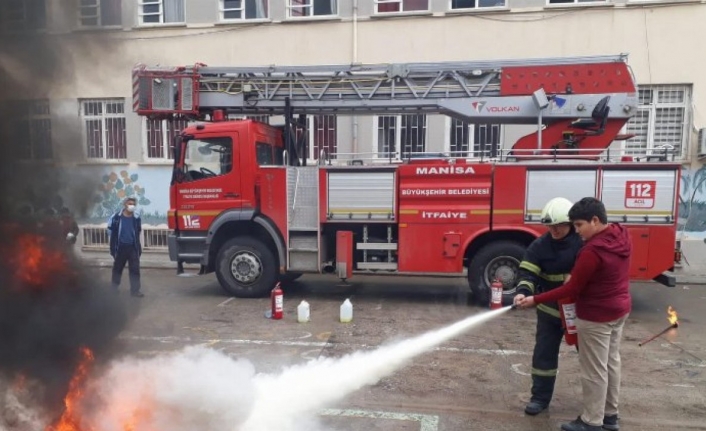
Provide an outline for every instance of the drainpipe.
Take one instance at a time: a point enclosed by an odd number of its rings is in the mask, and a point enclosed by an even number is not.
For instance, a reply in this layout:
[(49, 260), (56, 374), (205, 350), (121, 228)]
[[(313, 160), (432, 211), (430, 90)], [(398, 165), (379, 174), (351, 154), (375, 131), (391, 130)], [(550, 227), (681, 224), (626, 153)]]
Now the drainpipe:
[[(352, 45), (353, 43), (352, 63), (358, 63), (358, 0), (353, 0), (353, 38)], [(353, 115), (352, 130), (352, 150), (351, 152), (355, 154), (358, 153), (358, 114)]]

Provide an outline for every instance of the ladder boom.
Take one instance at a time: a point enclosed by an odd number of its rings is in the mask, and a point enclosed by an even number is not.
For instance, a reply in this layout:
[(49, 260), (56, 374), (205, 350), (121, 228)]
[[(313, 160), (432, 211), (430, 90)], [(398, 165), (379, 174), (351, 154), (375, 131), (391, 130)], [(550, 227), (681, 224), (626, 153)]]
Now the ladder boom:
[(467, 62), (405, 63), (354, 65), (244, 67), (207, 67), (201, 64), (185, 67), (149, 67), (140, 64), (133, 69), (134, 109), (139, 115), (160, 116), (182, 115), (200, 118), (216, 110), (243, 115), (285, 115), (288, 103), (294, 113), (311, 114), (333, 113), (340, 114), (356, 114), (439, 113), (474, 122), (535, 123), (540, 112), (533, 93), (542, 88), (550, 97), (551, 105), (541, 113), (546, 120), (587, 117), (602, 98), (609, 95), (610, 118), (627, 119), (633, 115), (637, 104), (635, 81), (623, 55)]

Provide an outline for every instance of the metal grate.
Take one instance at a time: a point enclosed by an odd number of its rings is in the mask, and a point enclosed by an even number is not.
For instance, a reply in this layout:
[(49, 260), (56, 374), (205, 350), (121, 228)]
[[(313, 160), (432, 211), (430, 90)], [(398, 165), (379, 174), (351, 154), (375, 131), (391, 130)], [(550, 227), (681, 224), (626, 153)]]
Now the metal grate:
[(181, 78), (182, 86), (181, 104), (182, 103), (181, 109), (186, 111), (193, 110), (193, 82), (191, 78)]
[(687, 155), (684, 150), (687, 146), (691, 117), (691, 87), (687, 85), (658, 85), (656, 86), (640, 86), (638, 96), (639, 102), (638, 113), (627, 123), (626, 132), (637, 135), (626, 141), (624, 147), (626, 154), (637, 155), (645, 155), (664, 147), (673, 148), (674, 154), (681, 158)]
[(336, 115), (316, 115), (309, 117), (314, 126), (310, 129), (313, 134), (313, 139), (309, 140), (314, 144), (309, 146), (311, 154), (309, 158), (318, 159), (322, 150), (330, 159), (337, 151), (337, 119)]
[(175, 83), (174, 79), (163, 78), (158, 82), (153, 82), (152, 89), (152, 107), (156, 110), (171, 110), (175, 109), (174, 102), (174, 87)]
[(123, 99), (98, 99), (96, 100), (83, 100), (81, 104), (82, 108), (81, 116), (84, 122), (88, 158), (127, 159), (126, 142), (126, 121)]
[(144, 236), (143, 244), (145, 249), (158, 250), (167, 250), (168, 247), (167, 240), (170, 230), (168, 229), (155, 229), (152, 228), (148, 229), (143, 229), (143, 238)]
[(81, 228), (83, 240), (83, 248), (102, 249), (109, 249), (109, 239), (108, 232), (105, 226), (101, 227), (83, 227)]
[(407, 157), (414, 154), (425, 152), (427, 127), (426, 115), (422, 114), (406, 114), (394, 116), (377, 116), (377, 143), (378, 157), (383, 158), (398, 159)]
[[(83, 249), (106, 250), (109, 248), (109, 237), (107, 227), (105, 226), (85, 226), (81, 227), (83, 240), (82, 245)], [(141, 241), (144, 250), (151, 250), (164, 251), (168, 249), (168, 244), (167, 239), (171, 230), (163, 228), (146, 228), (142, 230)]]

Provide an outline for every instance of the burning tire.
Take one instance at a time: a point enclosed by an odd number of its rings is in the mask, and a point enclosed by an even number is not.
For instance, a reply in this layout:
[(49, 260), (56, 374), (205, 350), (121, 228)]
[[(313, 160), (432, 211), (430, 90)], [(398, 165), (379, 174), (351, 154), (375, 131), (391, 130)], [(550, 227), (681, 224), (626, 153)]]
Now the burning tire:
[(267, 246), (257, 239), (248, 237), (230, 239), (220, 249), (217, 257), (216, 274), (220, 284), (227, 293), (237, 297), (252, 298), (265, 296), (274, 286), (278, 279), (277, 268), (277, 261), (274, 254)]
[(503, 283), (503, 304), (510, 304), (515, 294), (514, 284), (519, 266), (527, 247), (519, 243), (511, 241), (498, 241), (489, 243), (477, 252), (472, 258), (468, 270), (468, 279), (475, 303), (484, 306), (489, 306), (490, 292), (490, 286), (495, 277)]

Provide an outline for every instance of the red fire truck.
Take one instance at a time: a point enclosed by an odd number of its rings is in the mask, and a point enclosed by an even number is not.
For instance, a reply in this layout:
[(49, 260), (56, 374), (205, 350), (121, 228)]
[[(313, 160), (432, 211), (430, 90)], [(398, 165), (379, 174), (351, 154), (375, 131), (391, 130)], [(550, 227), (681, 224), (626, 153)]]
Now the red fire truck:
[[(134, 112), (153, 118), (184, 118), (194, 121), (175, 139), (173, 175), (170, 188), (169, 251), (181, 274), (185, 264), (200, 264), (200, 274), (215, 272), (224, 290), (237, 297), (256, 297), (268, 293), (279, 280), (291, 280), (305, 273), (334, 273), (342, 279), (350, 279), (354, 273), (467, 276), (474, 297), (486, 304), (490, 285), (495, 279), (503, 282), (505, 301), (512, 297), (516, 269), (528, 244), (545, 230), (538, 221), (542, 205), (557, 195), (574, 201), (589, 195), (604, 200), (610, 219), (628, 225), (635, 245), (630, 275), (636, 280), (655, 280), (671, 286), (675, 280), (664, 273), (674, 267), (680, 165), (671, 161), (667, 150), (637, 157), (617, 157), (610, 144), (632, 137), (620, 132), (637, 110), (637, 88), (625, 55), (500, 61), (268, 67), (208, 67), (202, 64), (182, 67), (150, 67), (140, 64), (133, 69)], [(473, 123), (530, 124), (536, 131), (520, 138), (510, 149), (492, 157), (468, 158), (467, 154), (405, 154), (400, 161), (381, 153), (368, 158), (321, 154), (316, 162), (307, 162), (306, 115), (324, 114), (377, 115), (420, 113), (443, 114)], [(276, 127), (253, 120), (230, 120), (231, 116), (270, 115), (283, 117), (283, 126)]]

